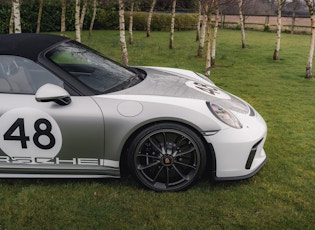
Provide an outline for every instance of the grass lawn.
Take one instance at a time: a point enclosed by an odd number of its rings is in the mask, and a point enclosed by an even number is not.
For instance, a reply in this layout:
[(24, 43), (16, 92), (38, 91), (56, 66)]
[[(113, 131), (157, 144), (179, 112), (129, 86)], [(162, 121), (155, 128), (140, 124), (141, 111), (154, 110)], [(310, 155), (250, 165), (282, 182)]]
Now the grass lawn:
[[(205, 179), (187, 191), (176, 193), (157, 193), (144, 190), (131, 178), (119, 180), (0, 180), (0, 230), (7, 229), (219, 229), (314, 229), (315, 223), (315, 144), (314, 140), (315, 120), (315, 81), (304, 79), (310, 39), (310, 35), (297, 35), (283, 34), (281, 42), (280, 61), (272, 61), (276, 37), (274, 33), (247, 31), (247, 49), (241, 49), (241, 31), (219, 30), (217, 46), (216, 68), (211, 69), (211, 79), (220, 87), (246, 100), (256, 108), (266, 120), (268, 127), (268, 137), (265, 145), (268, 161), (259, 173), (250, 179), (240, 181), (219, 183), (212, 185)], [(169, 51), (168, 46), (169, 32), (152, 32), (150, 39), (146, 38), (145, 32), (134, 32), (134, 44), (128, 47), (130, 65), (152, 65), (184, 68), (204, 73), (205, 60), (195, 58), (197, 47), (194, 31), (175, 32), (175, 49)], [(115, 60), (120, 62), (119, 31), (95, 31), (89, 39), (87, 33), (83, 33), (82, 42), (94, 48)], [(69, 33), (69, 37), (74, 37), (74, 33)]]

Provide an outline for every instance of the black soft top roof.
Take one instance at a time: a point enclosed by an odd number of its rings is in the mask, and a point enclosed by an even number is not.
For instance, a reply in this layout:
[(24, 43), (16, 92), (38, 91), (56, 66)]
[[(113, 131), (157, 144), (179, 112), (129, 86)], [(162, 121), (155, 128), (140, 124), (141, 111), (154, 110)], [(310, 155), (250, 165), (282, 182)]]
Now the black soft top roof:
[(55, 35), (43, 34), (20, 33), (18, 34), (10, 34), (0, 35), (0, 55), (12, 55), (21, 56), (32, 60), (36, 62), (40, 53), (50, 47), (57, 43), (64, 41), (71, 40), (65, 37)]

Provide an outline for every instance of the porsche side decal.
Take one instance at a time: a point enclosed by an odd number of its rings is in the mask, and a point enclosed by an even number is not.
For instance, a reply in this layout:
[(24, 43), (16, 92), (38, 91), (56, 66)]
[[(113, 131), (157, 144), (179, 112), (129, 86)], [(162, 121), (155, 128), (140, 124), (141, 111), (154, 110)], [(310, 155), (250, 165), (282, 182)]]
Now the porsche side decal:
[(105, 166), (115, 168), (119, 168), (119, 161), (114, 161), (105, 159), (89, 158), (80, 158), (62, 159), (58, 157), (54, 158), (44, 157), (20, 157), (0, 156), (0, 163), (31, 164), (47, 164), (58, 165), (65, 164), (72, 165), (101, 166)]

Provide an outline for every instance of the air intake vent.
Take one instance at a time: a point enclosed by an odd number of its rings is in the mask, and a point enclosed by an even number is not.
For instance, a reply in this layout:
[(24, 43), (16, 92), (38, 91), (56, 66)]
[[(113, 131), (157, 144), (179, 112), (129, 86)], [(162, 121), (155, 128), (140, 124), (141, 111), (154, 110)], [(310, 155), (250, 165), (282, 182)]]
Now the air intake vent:
[(245, 169), (250, 169), (256, 153), (258, 146), (262, 141), (264, 139), (262, 139), (256, 143), (252, 148), (250, 152), (249, 156), (246, 163)]

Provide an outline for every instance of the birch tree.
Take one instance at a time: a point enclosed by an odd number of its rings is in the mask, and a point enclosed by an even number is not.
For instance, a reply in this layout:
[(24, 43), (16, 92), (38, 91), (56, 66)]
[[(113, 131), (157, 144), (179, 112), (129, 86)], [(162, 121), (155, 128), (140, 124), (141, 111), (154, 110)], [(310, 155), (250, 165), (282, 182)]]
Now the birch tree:
[(292, 17), (291, 28), (291, 34), (294, 34), (295, 27), (295, 23), (296, 15), (297, 3), (296, 5), (297, 1), (295, 0), (293, 0), (292, 4), (293, 3)]
[(200, 36), (198, 49), (197, 54), (198, 59), (203, 57), (203, 50), (205, 41), (205, 37), (207, 24), (208, 16), (207, 17), (208, 9), (208, 4), (205, 2), (203, 2), (202, 7), (202, 25), (200, 31)]
[(207, 30), (206, 41), (207, 45), (206, 56), (206, 68), (205, 75), (208, 77), (210, 77), (211, 63), (211, 34), (212, 12), (213, 5), (215, 0), (208, 0), (207, 7)]
[(21, 30), (21, 25), (20, 8), (20, 0), (13, 0), (12, 5), (13, 3), (13, 10), (14, 26), (14, 33), (19, 33), (23, 32)]
[(75, 9), (75, 25), (76, 37), (76, 41), (81, 42), (81, 34), (83, 26), (83, 24), (87, 7), (87, 0), (84, 0), (83, 2), (82, 11), (81, 8), (81, 2), (80, 0), (76, 0)]
[(245, 27), (243, 13), (243, 0), (238, 0), (239, 17), (240, 19), (241, 32), (242, 40), (242, 48), (246, 48), (246, 42), (245, 31)]
[(156, 2), (156, 0), (152, 0), (151, 7), (148, 15), (147, 22), (147, 27), (146, 29), (147, 33), (147, 37), (150, 37), (151, 31), (151, 23), (154, 9)]
[(97, 8), (97, 0), (93, 0), (93, 12), (91, 21), (89, 29), (89, 36), (93, 35), (92, 34), (92, 31), (93, 29), (96, 16)]
[(170, 34), (169, 47), (171, 49), (173, 49), (174, 37), (175, 21), (175, 16), (176, 4), (176, 0), (173, 0), (172, 3), (172, 9), (171, 24)]
[(43, 8), (44, 0), (40, 0), (39, 3), (39, 8), (37, 21), (37, 25), (36, 32), (37, 34), (41, 32), (40, 31), (41, 21)]
[[(301, 0), (288, 0), (290, 1), (286, 1), (286, 3), (288, 7), (292, 12), (291, 29), (291, 34), (294, 34), (295, 30), (295, 26), (296, 16), (297, 11), (302, 7), (302, 3)], [(314, 2), (313, 0), (312, 2)]]
[(10, 17), (9, 28), (9, 34), (13, 34), (14, 32), (14, 5), (12, 0), (11, 11)]
[(120, 38), (120, 43), (122, 55), (122, 64), (125, 66), (129, 66), (128, 59), (128, 55), (126, 42), (125, 35), (125, 27), (124, 10), (124, 4), (123, 0), (118, 0), (119, 6), (119, 20)]
[(130, 8), (129, 23), (129, 44), (133, 44), (133, 21), (134, 5), (134, 1), (131, 1)]
[(200, 32), (201, 20), (201, 16), (202, 8), (200, 0), (198, 0), (198, 17), (197, 26), (196, 37), (196, 41), (199, 41), (200, 37)]
[(279, 58), (280, 45), (281, 39), (281, 30), (282, 26), (281, 13), (283, 5), (285, 2), (285, 0), (277, 0), (278, 4), (278, 8), (277, 21), (277, 31), (276, 44), (273, 56), (273, 60), (278, 60)]
[(217, 34), (219, 23), (219, 15), (220, 17), (219, 5), (218, 0), (216, 0), (214, 1), (215, 13), (215, 23), (214, 27), (212, 43), (211, 58), (211, 66), (213, 67), (215, 66), (216, 52), (216, 46)]
[(65, 36), (66, 26), (66, 0), (61, 0), (62, 11), (61, 12), (61, 36)]
[(315, 34), (315, 17), (314, 13), (313, 4), (311, 1), (312, 0), (305, 0), (306, 3), (309, 10), (311, 23), (311, 37), (309, 55), (308, 60), (306, 68), (306, 74), (305, 78), (306, 78), (310, 79), (314, 77), (312, 77), (312, 67), (314, 50)]
[(81, 4), (80, 0), (76, 0), (75, 7), (75, 27), (76, 41), (81, 42), (81, 36), (80, 19), (80, 12)]
[(87, 8), (87, 1), (89, 0), (83, 0), (83, 4), (82, 9), (80, 13), (80, 28), (81, 32), (82, 32), (84, 20)]

